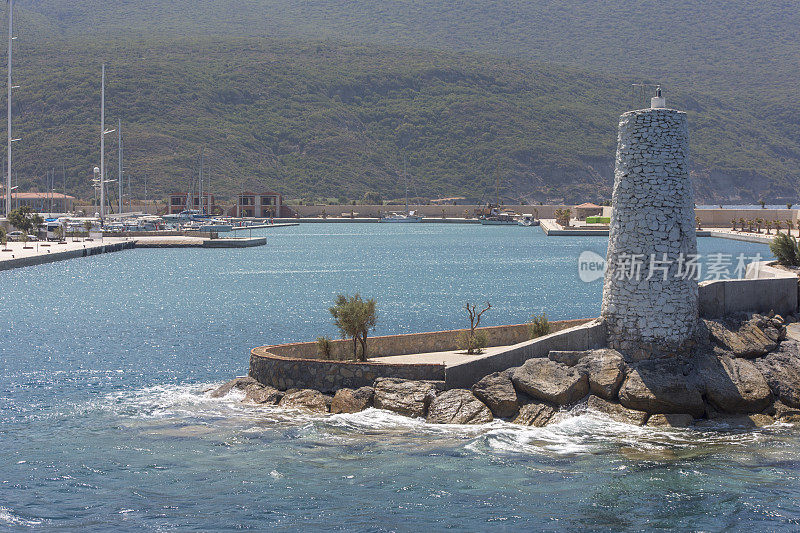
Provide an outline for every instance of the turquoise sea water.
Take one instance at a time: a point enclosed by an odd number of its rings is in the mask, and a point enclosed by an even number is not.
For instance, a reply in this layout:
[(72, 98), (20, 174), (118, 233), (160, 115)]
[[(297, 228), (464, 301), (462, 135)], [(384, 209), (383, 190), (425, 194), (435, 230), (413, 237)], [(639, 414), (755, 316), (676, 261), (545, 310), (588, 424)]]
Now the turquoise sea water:
[[(797, 530), (800, 526), (800, 440), (794, 431), (780, 427), (749, 433), (730, 431), (657, 431), (613, 423), (577, 412), (546, 428), (523, 428), (500, 422), (481, 427), (433, 426), (380, 411), (324, 417), (240, 404), (235, 394), (219, 401), (208, 398), (206, 391), (235, 375), (245, 374), (250, 346), (335, 335), (326, 309), (337, 293), (359, 291), (378, 300), (380, 334), (462, 327), (465, 301), (490, 300), (494, 309), (485, 315), (487, 325), (519, 322), (544, 309), (553, 320), (597, 316), (602, 283), (583, 284), (577, 277), (577, 257), (583, 249), (605, 254), (605, 238), (545, 238), (537, 228), (446, 225), (311, 224), (265, 231), (269, 246), (242, 250), (134, 250), (0, 273), (0, 294), (8, 321), (0, 327), (0, 530), (45, 529), (138, 531), (202, 529), (409, 531), (448, 529), (459, 531), (675, 529), (680, 530)], [(767, 246), (714, 239), (699, 239), (700, 253), (768, 254)]]

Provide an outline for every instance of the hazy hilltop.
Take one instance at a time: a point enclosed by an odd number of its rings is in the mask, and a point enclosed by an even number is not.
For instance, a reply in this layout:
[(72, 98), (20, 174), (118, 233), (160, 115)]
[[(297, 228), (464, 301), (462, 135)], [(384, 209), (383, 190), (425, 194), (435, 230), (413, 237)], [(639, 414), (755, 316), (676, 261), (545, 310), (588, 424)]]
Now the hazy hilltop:
[(18, 42), (20, 131), (28, 135), (18, 148), (20, 179), (36, 186), (46, 169), (66, 159), (71, 189), (85, 196), (90, 193), (82, 170), (95, 165), (99, 61), (109, 62), (109, 120), (122, 116), (128, 136), (126, 165), (135, 176), (150, 175), (150, 191), (166, 192), (186, 186), (201, 147), (205, 144), (217, 190), (229, 193), (258, 178), (290, 195), (357, 196), (374, 189), (389, 197), (401, 194), (398, 176), (406, 152), (418, 195), (481, 194), (502, 174), (509, 197), (595, 199), (610, 195), (617, 114), (646, 102), (633, 96), (633, 81), (663, 82), (669, 103), (690, 112), (692, 158), (699, 200), (715, 202), (797, 196), (800, 161), (800, 103), (794, 98), (800, 46), (796, 36), (800, 15), (792, 2), (711, 1), (705, 2), (498, 1), (494, 2), (380, 1), (114, 1), (18, 0)]
[(175, 36), (196, 35), (344, 40), (459, 51), (479, 52), (584, 66), (592, 70), (614, 69), (625, 73), (652, 75), (667, 84), (699, 84), (702, 88), (737, 92), (743, 87), (797, 86), (796, 70), (800, 56), (800, 39), (796, 38), (800, 20), (798, 4), (791, 0), (670, 0), (631, 0), (611, 2), (604, 0), (466, 0), (456, 2), (437, 0), (236, 0), (118, 0), (114, 1), (18, 0), (19, 6), (38, 18), (37, 24), (49, 34), (83, 38), (89, 34), (109, 36)]

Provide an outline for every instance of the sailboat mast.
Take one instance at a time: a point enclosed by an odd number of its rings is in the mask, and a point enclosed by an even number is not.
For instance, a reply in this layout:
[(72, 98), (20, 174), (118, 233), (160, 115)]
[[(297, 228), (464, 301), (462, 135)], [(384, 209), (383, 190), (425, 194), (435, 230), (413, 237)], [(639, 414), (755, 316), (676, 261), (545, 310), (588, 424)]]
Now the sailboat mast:
[(408, 190), (407, 167), (407, 159), (405, 153), (404, 155), (404, 167), (405, 189), (405, 212), (407, 216), (409, 212), (408, 195)]
[(103, 219), (105, 211), (105, 141), (104, 141), (106, 132), (105, 131), (105, 64), (102, 64), (102, 71), (101, 94), (101, 147), (100, 170), (100, 207), (99, 212), (101, 220)]
[(200, 164), (199, 179), (199, 209), (201, 216), (204, 212), (203, 187), (203, 175), (204, 153), (204, 147), (202, 147), (201, 150)]
[(121, 214), (123, 211), (123, 194), (124, 190), (123, 173), (123, 143), (121, 127), (121, 119), (118, 119), (118, 168), (119, 190), (119, 213)]

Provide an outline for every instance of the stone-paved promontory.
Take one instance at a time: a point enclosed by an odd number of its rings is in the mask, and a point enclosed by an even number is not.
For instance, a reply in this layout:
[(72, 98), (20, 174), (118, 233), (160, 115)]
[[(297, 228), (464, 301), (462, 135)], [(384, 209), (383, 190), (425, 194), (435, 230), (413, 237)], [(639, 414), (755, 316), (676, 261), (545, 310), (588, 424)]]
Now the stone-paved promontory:
[(583, 351), (551, 351), (547, 358), (531, 358), (521, 366), (486, 375), (470, 389), (444, 389), (444, 382), (378, 378), (371, 387), (343, 388), (330, 395), (311, 389), (292, 389), (281, 391), (248, 377), (234, 379), (210, 394), (221, 398), (234, 389), (244, 390), (246, 403), (275, 405), (321, 413), (355, 413), (371, 407), (388, 410), (409, 417), (423, 417), (430, 423), (480, 424), (499, 419), (527, 426), (543, 426), (559, 418), (558, 413), (594, 411), (621, 422), (654, 426), (682, 426), (719, 422), (744, 427), (764, 426), (777, 420), (800, 424), (800, 343), (786, 338), (786, 323), (798, 321), (797, 317), (766, 316), (755, 314), (742, 314), (721, 319), (700, 320), (696, 326), (698, 343), (691, 353), (642, 361), (626, 361), (621, 353), (611, 348)]

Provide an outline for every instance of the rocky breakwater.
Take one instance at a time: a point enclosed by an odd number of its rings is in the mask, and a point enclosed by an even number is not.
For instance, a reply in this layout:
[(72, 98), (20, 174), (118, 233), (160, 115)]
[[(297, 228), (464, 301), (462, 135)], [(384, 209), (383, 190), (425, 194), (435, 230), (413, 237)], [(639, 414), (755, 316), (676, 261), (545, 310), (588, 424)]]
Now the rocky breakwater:
[(551, 351), (546, 358), (531, 358), (522, 365), (485, 376), (470, 389), (445, 389), (444, 382), (383, 378), (376, 379), (372, 385), (356, 389), (342, 388), (329, 395), (312, 389), (290, 389), (282, 391), (259, 383), (251, 377), (236, 378), (211, 393), (211, 397), (223, 397), (233, 390), (244, 392), (244, 403), (273, 405), (323, 414), (354, 413), (371, 407), (442, 424), (480, 424), (499, 419), (526, 426), (543, 426), (559, 418), (559, 414), (593, 412), (617, 421), (638, 425), (683, 427), (695, 424), (721, 423), (743, 427), (757, 427), (780, 421), (800, 424), (800, 343), (786, 338), (785, 320), (781, 316), (742, 315), (715, 320), (700, 320), (697, 325), (699, 343), (692, 352), (671, 357), (638, 361), (610, 348), (582, 351)]

